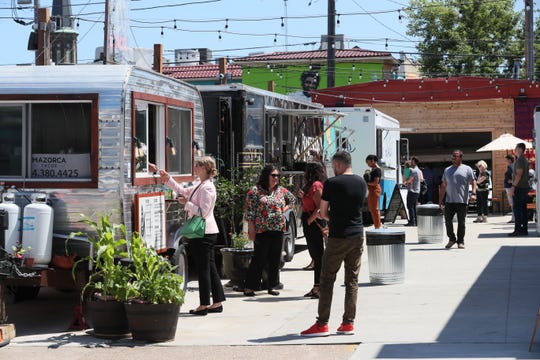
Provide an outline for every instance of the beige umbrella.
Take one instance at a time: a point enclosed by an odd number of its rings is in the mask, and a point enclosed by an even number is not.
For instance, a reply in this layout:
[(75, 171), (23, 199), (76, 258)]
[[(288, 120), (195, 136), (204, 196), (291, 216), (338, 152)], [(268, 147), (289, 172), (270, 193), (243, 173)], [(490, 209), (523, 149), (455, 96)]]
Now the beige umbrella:
[(529, 142), (514, 136), (511, 134), (505, 133), (500, 136), (494, 140), (475, 151), (477, 152), (498, 151), (511, 150), (515, 149), (516, 145), (520, 143), (525, 143), (526, 148), (532, 148), (532, 144)]

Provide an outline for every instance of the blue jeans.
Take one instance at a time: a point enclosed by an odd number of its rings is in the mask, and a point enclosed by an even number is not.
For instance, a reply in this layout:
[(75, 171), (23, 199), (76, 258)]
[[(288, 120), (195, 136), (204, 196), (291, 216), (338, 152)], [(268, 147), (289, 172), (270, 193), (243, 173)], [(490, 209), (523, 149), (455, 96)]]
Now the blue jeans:
[[(451, 241), (463, 244), (464, 243), (465, 229), (465, 221), (467, 210), (467, 204), (461, 203), (446, 203), (444, 211), (445, 222), (447, 235), (450, 241)], [(458, 225), (457, 232), (457, 238), (454, 232), (453, 223), (453, 217), (457, 214)]]

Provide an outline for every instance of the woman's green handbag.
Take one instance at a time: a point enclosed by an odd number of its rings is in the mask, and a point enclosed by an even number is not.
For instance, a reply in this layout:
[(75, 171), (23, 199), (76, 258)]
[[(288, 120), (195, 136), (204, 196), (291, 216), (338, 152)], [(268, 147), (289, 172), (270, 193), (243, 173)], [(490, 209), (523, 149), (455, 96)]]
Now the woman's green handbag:
[(181, 236), (182, 236), (188, 239), (200, 238), (204, 238), (206, 224), (205, 220), (201, 215), (201, 209), (199, 208), (198, 214), (188, 219), (182, 228), (180, 232)]

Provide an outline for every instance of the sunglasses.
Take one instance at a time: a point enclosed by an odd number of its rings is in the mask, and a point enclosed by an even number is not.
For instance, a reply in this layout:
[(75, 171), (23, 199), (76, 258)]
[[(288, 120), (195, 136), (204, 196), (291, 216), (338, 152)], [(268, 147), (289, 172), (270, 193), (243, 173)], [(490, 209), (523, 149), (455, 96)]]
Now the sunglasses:
[(278, 178), (282, 175), (279, 174), (270, 174), (271, 177)]

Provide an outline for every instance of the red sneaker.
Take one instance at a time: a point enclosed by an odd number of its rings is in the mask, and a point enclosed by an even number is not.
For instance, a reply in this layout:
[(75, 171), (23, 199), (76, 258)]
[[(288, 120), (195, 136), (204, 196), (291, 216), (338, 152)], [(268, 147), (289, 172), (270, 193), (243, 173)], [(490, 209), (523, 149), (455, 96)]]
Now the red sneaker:
[(352, 324), (346, 324), (342, 323), (337, 330), (337, 334), (346, 335), (354, 335), (354, 325)]
[(301, 332), (300, 334), (301, 336), (310, 337), (318, 337), (327, 336), (329, 335), (329, 331), (328, 324), (318, 325), (320, 324), (316, 323), (308, 329)]

